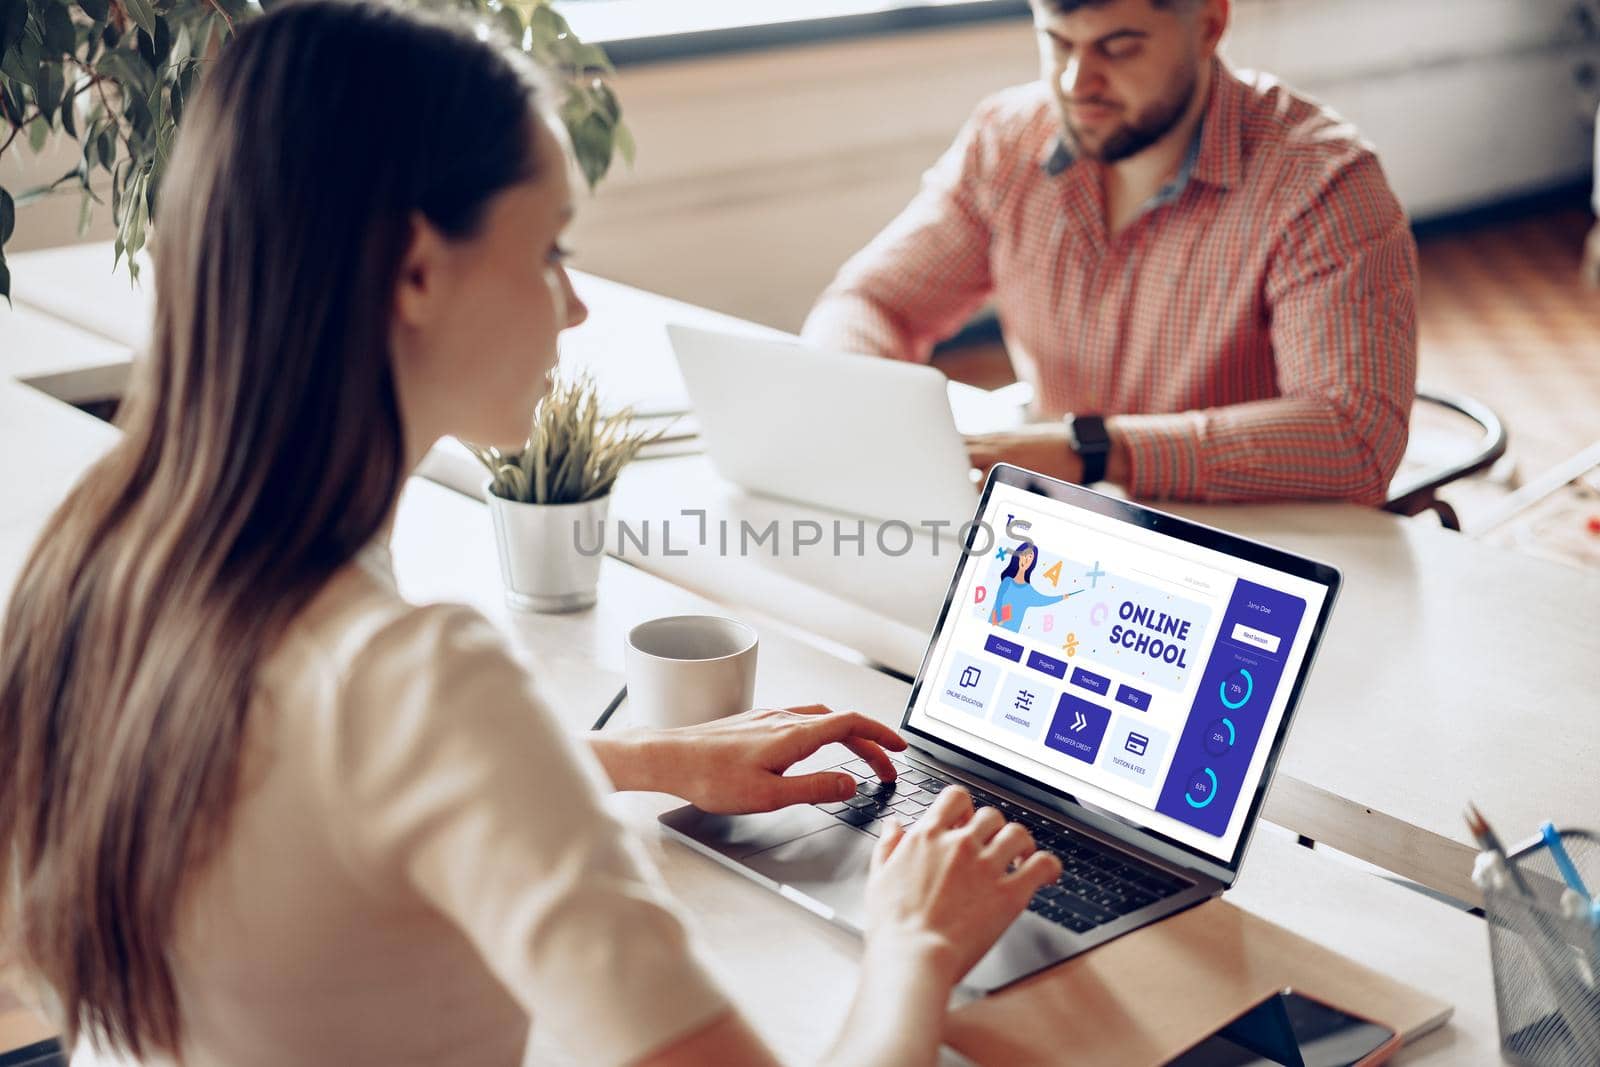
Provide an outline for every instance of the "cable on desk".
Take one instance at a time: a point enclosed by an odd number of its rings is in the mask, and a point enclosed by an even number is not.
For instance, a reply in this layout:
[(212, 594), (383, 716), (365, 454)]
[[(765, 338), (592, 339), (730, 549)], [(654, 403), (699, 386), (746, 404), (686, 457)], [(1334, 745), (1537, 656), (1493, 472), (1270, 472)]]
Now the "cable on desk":
[(591, 728), (592, 732), (602, 730), (627, 697), (627, 689), (625, 685), (615, 695), (597, 719)]

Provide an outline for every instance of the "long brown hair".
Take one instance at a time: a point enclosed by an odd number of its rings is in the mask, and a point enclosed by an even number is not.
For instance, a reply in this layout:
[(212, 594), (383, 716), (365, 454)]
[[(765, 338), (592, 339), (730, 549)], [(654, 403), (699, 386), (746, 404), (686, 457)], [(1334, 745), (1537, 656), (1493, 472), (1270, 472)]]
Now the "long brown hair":
[(137, 1054), (178, 1048), (182, 1022), (168, 955), (182, 886), (228, 831), (257, 666), (314, 593), (380, 529), (403, 481), (406, 449), (387, 343), (393, 295), (417, 214), (454, 239), (474, 234), (494, 193), (533, 176), (534, 73), (517, 55), (477, 39), (469, 28), (371, 3), (317, 1), (287, 5), (245, 26), (219, 56), (186, 117), (159, 204), (155, 333), (120, 417), (121, 443), (89, 471), (47, 525), (14, 591), (0, 636), (0, 909), (22, 959), (57, 995), (70, 1042), (80, 1030)]

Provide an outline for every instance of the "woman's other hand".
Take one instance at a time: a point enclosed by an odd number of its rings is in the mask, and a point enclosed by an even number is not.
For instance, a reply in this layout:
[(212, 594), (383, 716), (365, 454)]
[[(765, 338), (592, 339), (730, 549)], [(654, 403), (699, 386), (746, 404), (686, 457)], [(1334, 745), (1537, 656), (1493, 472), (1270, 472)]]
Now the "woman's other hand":
[(945, 789), (926, 813), (909, 829), (894, 825), (883, 834), (875, 851), (867, 889), (868, 914), (866, 932), (870, 953), (880, 949), (918, 959), (953, 986), (987, 951), (1027, 905), (1035, 892), (1060, 877), (1061, 863), (1050, 853), (1037, 851), (1030, 833), (1018, 823), (1008, 821), (992, 806), (974, 811), (968, 792), (958, 786)]

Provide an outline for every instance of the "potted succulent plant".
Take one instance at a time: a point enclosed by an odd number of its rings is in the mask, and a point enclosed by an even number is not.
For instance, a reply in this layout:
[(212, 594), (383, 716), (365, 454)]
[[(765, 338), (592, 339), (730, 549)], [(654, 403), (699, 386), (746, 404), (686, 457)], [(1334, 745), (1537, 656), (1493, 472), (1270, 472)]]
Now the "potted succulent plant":
[(595, 383), (586, 375), (566, 377), (552, 370), (548, 390), (536, 409), (527, 441), (518, 453), (505, 453), (496, 448), (466, 445), (490, 473), (483, 490), (494, 524), (507, 603), (516, 610), (559, 612), (582, 610), (595, 604), (610, 491), (620, 471), (646, 445), (660, 436), (660, 431), (634, 429), (630, 408), (603, 415)]

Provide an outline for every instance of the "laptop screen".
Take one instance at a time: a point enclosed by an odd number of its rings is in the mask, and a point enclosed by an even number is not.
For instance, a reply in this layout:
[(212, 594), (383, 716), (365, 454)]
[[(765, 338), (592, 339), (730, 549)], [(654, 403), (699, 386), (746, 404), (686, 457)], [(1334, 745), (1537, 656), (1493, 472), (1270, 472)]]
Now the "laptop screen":
[(1003, 466), (990, 481), (904, 720), (906, 728), (1185, 848), (1233, 867), (1246, 826), (1259, 804), (1258, 790), (1276, 751), (1339, 577), (1331, 568), (1164, 514)]

